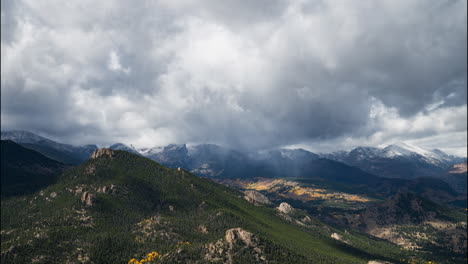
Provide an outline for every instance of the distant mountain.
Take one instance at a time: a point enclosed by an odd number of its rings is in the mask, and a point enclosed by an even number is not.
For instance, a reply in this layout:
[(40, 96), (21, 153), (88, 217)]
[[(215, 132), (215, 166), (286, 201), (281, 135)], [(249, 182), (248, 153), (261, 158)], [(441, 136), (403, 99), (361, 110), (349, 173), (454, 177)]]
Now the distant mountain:
[[(405, 144), (391, 145), (383, 149), (367, 147), (360, 147), (348, 152), (340, 152), (328, 155), (320, 155), (301, 149), (277, 149), (252, 153), (246, 153), (212, 144), (204, 144), (188, 146), (184, 144), (172, 144), (162, 147), (139, 149), (120, 143), (111, 145), (110, 149), (121, 150), (144, 156), (172, 168), (182, 168), (202, 177), (211, 177), (233, 179), (249, 179), (261, 177), (268, 178), (296, 178), (304, 180), (327, 182), (336, 186), (348, 187), (357, 190), (371, 189), (385, 196), (391, 195), (402, 189), (414, 190), (418, 193), (438, 202), (444, 202), (457, 200), (457, 193), (453, 191), (452, 187), (459, 191), (465, 190), (454, 185), (449, 186), (440, 179), (453, 183), (460, 179), (463, 184), (463, 178), (458, 178), (440, 177), (449, 170), (448, 164), (461, 160), (437, 150), (429, 151), (413, 146)], [(55, 158), (60, 161), (76, 164), (88, 158), (96, 147), (92, 145), (80, 147), (57, 143), (31, 133), (22, 131), (2, 132), (2, 138), (11, 138), (20, 142), (27, 148), (35, 149), (48, 157)], [(400, 179), (389, 180), (378, 176), (394, 178), (415, 179), (411, 181)], [(425, 176), (439, 177), (439, 179), (424, 177)]]
[(246, 153), (213, 144), (201, 144), (188, 146), (184, 144), (171, 144), (164, 147), (145, 148), (138, 150), (140, 154), (167, 166), (173, 168), (181, 167), (194, 173), (200, 176), (212, 177), (231, 178), (270, 177), (285, 176), (284, 174), (287, 170), (288, 177), (298, 176), (298, 169), (302, 167), (309, 161), (320, 158), (317, 154), (301, 149), (278, 149), (258, 152)]
[(1, 263), (61, 263), (64, 259), (71, 263), (136, 263), (196, 263), (367, 263), (372, 260), (379, 259), (395, 263), (401, 259), (410, 257), (407, 253), (387, 242), (356, 235), (348, 235), (356, 244), (348, 245), (331, 238), (332, 230), (328, 227), (312, 225), (307, 227), (284, 220), (285, 216), (272, 207), (254, 205), (245, 200), (242, 193), (179, 169), (170, 169), (146, 158), (127, 152), (100, 148), (92, 155), (91, 159), (61, 175), (58, 182), (43, 189), (39, 192), (18, 198), (2, 199), (1, 207), (2, 213), (1, 238), (2, 246)]
[(274, 149), (276, 150), (262, 151), (255, 153), (251, 153), (250, 156), (253, 160), (259, 161), (271, 167), (276, 175), (284, 177), (301, 177), (301, 169), (309, 163), (320, 158), (317, 154), (307, 151), (303, 149)]
[(173, 168), (181, 167), (188, 170), (192, 170), (189, 164), (188, 150), (185, 144), (178, 145), (176, 144), (171, 144), (164, 147), (161, 151), (157, 152), (153, 150), (147, 157), (160, 163), (166, 166)]
[[(322, 158), (317, 154), (301, 149), (278, 149), (247, 154), (227, 148), (212, 144), (193, 145), (188, 147), (184, 144), (171, 144), (167, 146), (141, 150), (139, 150), (139, 154), (172, 168), (182, 168), (200, 176), (221, 179), (251, 179), (263, 177), (268, 178), (292, 178), (304, 181), (319, 183), (331, 187), (359, 193), (359, 192), (372, 193), (386, 197), (393, 195), (402, 190), (411, 190), (432, 200), (445, 203), (459, 200), (458, 194), (444, 181), (434, 178), (420, 177), (416, 179), (395, 179), (383, 178), (350, 165), (338, 161)], [(377, 156), (382, 150), (375, 148), (358, 148), (352, 153), (357, 157)], [(119, 149), (135, 153), (134, 149), (120, 144)]]
[(299, 174), (302, 181), (313, 183), (318, 183), (329, 186), (336, 189), (342, 189), (357, 193), (361, 192), (378, 194), (384, 197), (388, 197), (402, 191), (409, 191), (414, 192), (433, 201), (445, 203), (459, 200), (461, 199), (466, 201), (466, 197), (459, 197), (459, 194), (455, 191), (445, 182), (439, 179), (428, 177), (424, 177), (413, 179), (396, 179), (380, 177), (357, 168), (340, 162), (321, 158), (310, 162), (302, 168)]
[(126, 151), (131, 153), (140, 155), (140, 153), (132, 146), (130, 146), (130, 147), (122, 143), (117, 143), (110, 146), (109, 149), (114, 150), (119, 150)]
[(1, 196), (9, 196), (27, 194), (38, 190), (55, 182), (58, 176), (67, 166), (54, 160), (50, 159), (35, 151), (23, 147), (10, 140), (1, 140)]
[(244, 153), (227, 148), (212, 144), (204, 144), (189, 146), (185, 144), (171, 144), (164, 147), (159, 147), (140, 149), (139, 153), (144, 156), (172, 168), (183, 168), (197, 175), (207, 177), (243, 178), (252, 177), (256, 177), (272, 175), (272, 169), (262, 162), (253, 159)]
[(419, 177), (436, 176), (454, 164), (462, 162), (465, 159), (447, 154), (438, 149), (428, 150), (412, 145), (405, 143), (401, 143), (388, 146), (384, 148), (364, 147), (359, 147), (347, 152), (342, 151), (329, 154), (321, 154), (322, 157), (342, 162), (362, 169), (366, 171), (380, 176), (392, 178), (404, 178), (409, 179)]
[(25, 147), (36, 151), (50, 158), (66, 164), (76, 165), (81, 163), (89, 158), (93, 152), (97, 149), (96, 145), (75, 146), (67, 144), (62, 144), (26, 131), (1, 131), (1, 140), (11, 140)]

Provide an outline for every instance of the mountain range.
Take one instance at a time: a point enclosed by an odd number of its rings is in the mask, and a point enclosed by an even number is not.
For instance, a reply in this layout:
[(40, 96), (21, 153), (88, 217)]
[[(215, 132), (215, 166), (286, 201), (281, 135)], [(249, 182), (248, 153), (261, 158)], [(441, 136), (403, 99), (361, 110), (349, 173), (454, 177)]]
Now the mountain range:
[[(393, 144), (384, 148), (364, 147), (359, 147), (349, 151), (342, 151), (326, 154), (317, 154), (301, 149), (279, 149), (251, 152), (243, 152), (212, 144), (187, 145), (183, 144), (172, 144), (165, 146), (138, 149), (121, 143), (116, 143), (108, 148), (115, 150), (123, 150), (149, 158), (171, 168), (181, 167), (200, 176), (207, 177), (236, 178), (265, 177), (303, 177), (303, 167), (315, 160), (324, 159), (340, 162), (378, 176), (389, 178), (414, 179), (424, 177), (431, 177), (446, 179), (446, 172), (454, 165), (466, 162), (466, 158), (449, 155), (437, 149), (429, 150), (405, 143)], [(6, 131), (1, 133), (2, 140), (11, 140), (23, 146), (37, 151), (48, 157), (66, 164), (78, 164), (84, 161), (97, 149), (96, 145), (75, 146), (56, 142), (25, 131)]]
[[(101, 149), (93, 145), (75, 146), (60, 143), (23, 131), (2, 132), (2, 263), (50, 262), (87, 263), (119, 263), (127, 261), (157, 263), (370, 263), (425, 263), (432, 261), (439, 263), (464, 263), (466, 252), (466, 191), (466, 160), (436, 151), (422, 151), (414, 147), (358, 148), (352, 151), (329, 154), (317, 154), (301, 149), (279, 149), (255, 152), (243, 152), (211, 144), (189, 145), (185, 144), (139, 149), (120, 143)], [(360, 160), (394, 162), (393, 166), (411, 164), (422, 173), (409, 177), (387, 177), (333, 157), (360, 157)], [(431, 168), (438, 172), (427, 176), (422, 172)]]
[[(342, 234), (354, 244), (348, 245), (331, 237), (333, 233), (344, 233), (301, 214), (305, 217), (304, 222), (293, 223), (289, 220), (300, 212), (275, 209), (274, 205), (262, 206), (251, 204), (243, 198), (241, 192), (196, 176), (184, 170), (167, 168), (151, 160), (129, 152), (106, 149), (98, 149), (86, 162), (59, 175), (56, 182), (51, 183), (35, 193), (4, 198), (1, 205), (2, 237), (2, 263), (136, 263), (313, 263), (366, 263), (373, 260), (397, 262), (410, 256), (391, 243), (359, 235)], [(20, 150), (20, 145), (13, 145)]]
[(466, 156), (465, 158), (449, 155), (438, 149), (428, 150), (412, 145), (405, 143), (400, 143), (387, 146), (386, 148), (364, 147), (358, 147), (348, 152), (342, 151), (322, 155), (322, 157), (342, 162), (362, 169), (371, 173), (390, 178), (413, 178), (427, 176), (437, 176), (452, 166), (459, 163), (466, 161)]

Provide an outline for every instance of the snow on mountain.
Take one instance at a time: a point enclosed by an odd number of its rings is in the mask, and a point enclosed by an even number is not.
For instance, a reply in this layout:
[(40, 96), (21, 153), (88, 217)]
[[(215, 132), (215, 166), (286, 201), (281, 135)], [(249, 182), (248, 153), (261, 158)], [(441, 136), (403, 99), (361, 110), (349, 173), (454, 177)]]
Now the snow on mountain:
[(388, 146), (383, 149), (384, 157), (391, 158), (401, 156), (409, 157), (422, 158), (427, 162), (439, 166), (445, 166), (451, 163), (457, 162), (460, 159), (454, 156), (449, 155), (438, 149), (430, 150), (404, 142), (393, 144)]
[(373, 147), (358, 147), (349, 152), (349, 156), (351, 156), (358, 160), (381, 157), (383, 153), (382, 154), (382, 149), (377, 148)]
[(1, 140), (11, 140), (27, 148), (35, 150), (52, 159), (68, 164), (78, 164), (89, 158), (94, 151), (98, 148), (96, 145), (90, 145), (76, 146), (68, 144), (64, 144), (56, 142), (27, 131), (1, 131)]
[(411, 178), (429, 176), (435, 176), (455, 164), (463, 162), (463, 158), (453, 156), (449, 155), (438, 149), (430, 150), (404, 142), (389, 145), (383, 148), (367, 147), (358, 147), (348, 152), (341, 151), (328, 154), (321, 154), (321, 157), (339, 161), (377, 175), (392, 178)]
[(400, 156), (405, 156), (414, 155), (415, 153), (427, 158), (437, 158), (437, 155), (431, 151), (417, 146), (402, 142), (390, 145), (384, 148), (383, 150), (386, 157)]
[(129, 152), (140, 155), (140, 153), (131, 145), (132, 146), (128, 146), (122, 143), (118, 143), (111, 145), (109, 148), (113, 150), (121, 150)]
[(349, 152), (345, 151), (339, 151), (327, 154), (320, 154), (321, 157), (333, 159), (334, 160), (343, 161), (351, 159), (354, 160), (368, 160), (384, 158), (392, 159), (405, 157), (406, 158), (412, 158), (424, 160), (426, 162), (435, 164), (438, 163), (450, 163), (461, 158), (449, 155), (438, 149), (429, 150), (415, 145), (404, 142), (399, 143), (392, 144), (383, 148), (371, 147), (357, 147)]
[(1, 134), (1, 140), (9, 140), (13, 141), (17, 143), (28, 143), (49, 142), (54, 142), (50, 140), (27, 131), (19, 131), (15, 130), (13, 131), (2, 131)]
[(19, 144), (37, 144), (46, 145), (54, 148), (58, 150), (69, 151), (73, 151), (78, 148), (85, 150), (90, 150), (94, 151), (98, 147), (92, 144), (86, 145), (76, 146), (68, 144), (59, 143), (54, 141), (35, 134), (31, 132), (19, 130), (13, 130), (9, 131), (1, 131), (1, 140), (10, 140), (15, 142)]

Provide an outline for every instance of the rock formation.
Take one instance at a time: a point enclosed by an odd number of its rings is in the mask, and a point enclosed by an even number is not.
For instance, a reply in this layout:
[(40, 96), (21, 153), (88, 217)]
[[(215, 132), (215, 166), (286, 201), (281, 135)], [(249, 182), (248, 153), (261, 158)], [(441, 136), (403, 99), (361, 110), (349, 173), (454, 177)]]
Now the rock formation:
[(85, 191), (82, 196), (81, 199), (81, 201), (84, 205), (89, 206), (93, 206), (93, 202), (94, 202), (95, 195)]
[(276, 209), (281, 212), (285, 214), (288, 214), (294, 211), (294, 208), (292, 206), (285, 202), (282, 202)]
[(245, 196), (244, 197), (247, 201), (255, 205), (270, 204), (271, 204), (270, 200), (264, 195), (256, 191), (252, 190), (246, 190), (248, 191), (244, 191)]
[(98, 149), (92, 154), (91, 159), (95, 159), (102, 156), (106, 156), (110, 158), (114, 157), (115, 155), (115, 151), (112, 150), (107, 148), (101, 148), (99, 149)]

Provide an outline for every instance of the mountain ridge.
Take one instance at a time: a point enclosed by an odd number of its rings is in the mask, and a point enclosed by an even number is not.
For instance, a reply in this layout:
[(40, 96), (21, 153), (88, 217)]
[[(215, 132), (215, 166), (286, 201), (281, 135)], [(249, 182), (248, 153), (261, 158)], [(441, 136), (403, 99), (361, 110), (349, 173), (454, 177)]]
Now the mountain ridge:
[(395, 261), (406, 255), (389, 243), (366, 239), (376, 245), (350, 248), (332, 239), (327, 229), (316, 229), (308, 231), (302, 227), (284, 221), (273, 208), (252, 205), (244, 199), (242, 193), (191, 174), (183, 170), (167, 168), (149, 159), (126, 151), (99, 149), (84, 163), (65, 172), (56, 184), (50, 185), (39, 192), (18, 198), (2, 199), (2, 230), (7, 236), (2, 236), (2, 262), (11, 263), (38, 261), (43, 262), (59, 262), (66, 259), (72, 262), (121, 263), (155, 251), (159, 252), (161, 263), (202, 263), (210, 259), (233, 260), (244, 263), (260, 262), (295, 263), (307, 263), (318, 261), (325, 263), (366, 263), (374, 258)]
[(76, 146), (68, 144), (59, 143), (27, 131), (14, 130), (12, 131), (1, 131), (1, 140), (11, 140), (25, 147), (36, 151), (52, 159), (66, 164), (77, 165), (88, 159), (91, 155), (98, 147), (95, 145), (90, 145)]

